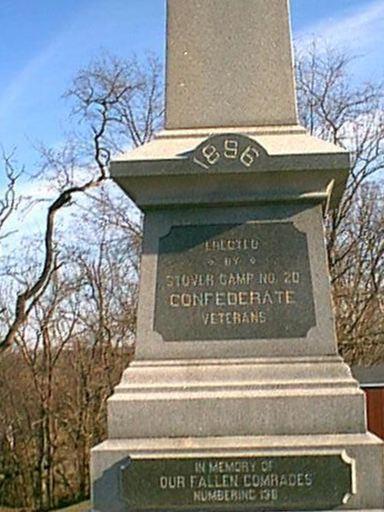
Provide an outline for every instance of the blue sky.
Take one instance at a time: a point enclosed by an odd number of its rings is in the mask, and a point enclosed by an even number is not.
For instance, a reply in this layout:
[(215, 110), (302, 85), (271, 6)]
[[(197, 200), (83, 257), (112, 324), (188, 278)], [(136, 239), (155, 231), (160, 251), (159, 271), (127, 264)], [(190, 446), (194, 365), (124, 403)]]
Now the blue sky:
[[(103, 48), (119, 56), (142, 55), (147, 49), (163, 58), (165, 43), (165, 0), (0, 0), (0, 24), (2, 28), (0, 42), (0, 144), (8, 150), (17, 147), (17, 160), (30, 166), (37, 158), (31, 146), (41, 140), (48, 145), (59, 144), (65, 129), (68, 106), (61, 96), (77, 70), (88, 63)], [(348, 49), (352, 53), (365, 56), (355, 65), (355, 73), (359, 79), (384, 77), (384, 0), (291, 0), (292, 22), (294, 37), (299, 42), (308, 41), (314, 36), (325, 36), (333, 45)]]

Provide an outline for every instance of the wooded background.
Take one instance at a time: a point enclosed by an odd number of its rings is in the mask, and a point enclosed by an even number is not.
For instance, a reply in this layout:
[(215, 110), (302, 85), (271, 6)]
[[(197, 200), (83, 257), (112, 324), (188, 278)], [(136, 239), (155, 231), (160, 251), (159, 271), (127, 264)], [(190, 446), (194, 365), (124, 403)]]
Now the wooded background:
[[(49, 184), (49, 194), (53, 199), (25, 197), (18, 192), (19, 184), (26, 179), (26, 171), (19, 167), (14, 153), (2, 153), (2, 169), (8, 185), (0, 194), (0, 464), (0, 504), (32, 511), (45, 511), (89, 497), (89, 448), (106, 438), (106, 401), (134, 353), (135, 331), (141, 237), (141, 214), (109, 179), (108, 165), (112, 154), (147, 143), (163, 124), (163, 72), (157, 60), (119, 60), (107, 54), (79, 72), (66, 94), (69, 108), (67, 140), (58, 150), (39, 146), (40, 166), (33, 171), (35, 183)], [(349, 72), (351, 57), (331, 49), (319, 51), (315, 44), (297, 60), (297, 85), (300, 120), (310, 133), (348, 149), (352, 157), (352, 171), (341, 205), (337, 210), (329, 212), (325, 220), (326, 236), (340, 351), (349, 364), (372, 364), (384, 361), (384, 266), (383, 150), (384, 132), (383, 85), (378, 83), (355, 83)], [(46, 227), (42, 234), (30, 235), (17, 222), (18, 214), (31, 215), (39, 209)]]

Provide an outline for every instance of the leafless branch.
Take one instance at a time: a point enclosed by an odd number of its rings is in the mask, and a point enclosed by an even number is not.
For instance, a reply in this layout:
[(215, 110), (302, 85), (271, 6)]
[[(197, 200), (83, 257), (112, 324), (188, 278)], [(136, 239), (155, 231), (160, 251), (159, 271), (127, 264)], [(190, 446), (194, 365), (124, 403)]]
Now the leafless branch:
[(4, 232), (5, 224), (9, 219), (13, 212), (15, 212), (20, 203), (20, 197), (17, 196), (16, 191), (16, 185), (24, 170), (16, 170), (13, 161), (13, 153), (7, 155), (3, 149), (2, 154), (2, 159), (4, 170), (4, 174), (6, 182), (5, 190), (0, 198), (0, 241), (11, 234)]

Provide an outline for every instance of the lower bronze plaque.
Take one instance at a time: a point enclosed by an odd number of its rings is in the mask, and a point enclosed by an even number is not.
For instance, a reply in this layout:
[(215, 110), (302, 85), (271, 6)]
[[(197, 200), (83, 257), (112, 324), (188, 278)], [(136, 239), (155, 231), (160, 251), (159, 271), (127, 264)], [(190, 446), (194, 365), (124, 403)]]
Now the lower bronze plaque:
[(306, 234), (298, 231), (292, 222), (254, 222), (236, 225), (228, 224), (185, 226), (174, 226), (159, 242), (154, 329), (167, 341), (294, 338), (305, 337), (310, 329), (316, 325), (311, 275)]
[(169, 510), (235, 510), (243, 509), (250, 510), (328, 510), (345, 504), (354, 493), (354, 461), (348, 458), (345, 453), (326, 455), (283, 456), (260, 457), (181, 459), (157, 459), (129, 460), (121, 470), (121, 497), (127, 502), (130, 510)]

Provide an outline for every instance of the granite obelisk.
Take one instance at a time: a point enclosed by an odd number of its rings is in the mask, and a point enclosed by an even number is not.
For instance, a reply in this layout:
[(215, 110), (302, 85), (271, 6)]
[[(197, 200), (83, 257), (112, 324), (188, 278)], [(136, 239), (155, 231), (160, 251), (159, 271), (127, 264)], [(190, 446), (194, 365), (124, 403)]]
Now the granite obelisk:
[(166, 127), (153, 141), (112, 161), (112, 177), (145, 213), (143, 252), (141, 266), (136, 359), (123, 376), (108, 404), (108, 439), (92, 451), (92, 486), (94, 511), (119, 512), (134, 510), (206, 510), (383, 511), (383, 442), (366, 430), (364, 395), (338, 355), (323, 230), (323, 212), (338, 205), (348, 176), (349, 156), (343, 149), (308, 135), (297, 121), (288, 0), (168, 0)]

